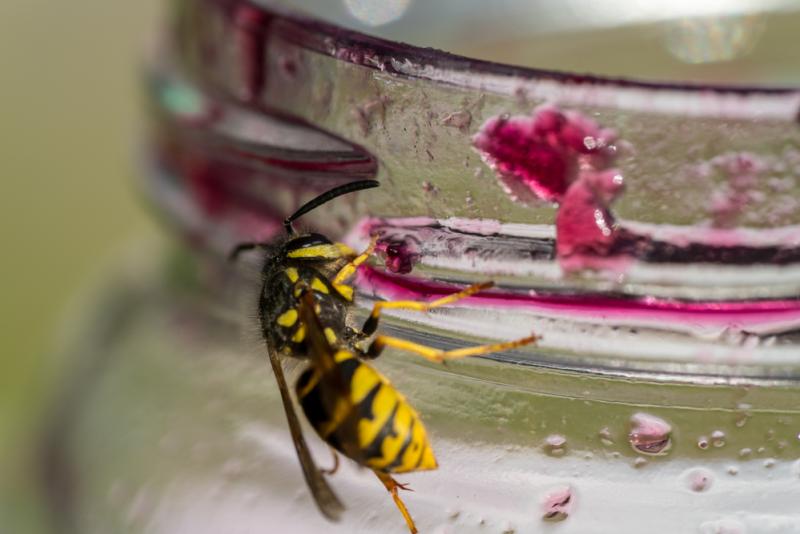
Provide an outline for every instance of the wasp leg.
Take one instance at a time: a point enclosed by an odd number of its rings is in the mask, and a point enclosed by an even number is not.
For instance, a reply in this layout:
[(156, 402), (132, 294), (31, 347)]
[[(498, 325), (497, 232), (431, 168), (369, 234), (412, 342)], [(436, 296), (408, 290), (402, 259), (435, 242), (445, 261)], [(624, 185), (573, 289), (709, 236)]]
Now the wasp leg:
[(354, 275), (358, 267), (368, 259), (374, 252), (379, 236), (376, 235), (371, 238), (369, 246), (362, 252), (342, 267), (332, 279), (331, 284), (343, 295), (352, 299), (352, 288), (344, 285), (345, 282)]
[(246, 243), (241, 243), (237, 245), (234, 249), (232, 249), (228, 256), (228, 261), (236, 261), (241, 254), (248, 251), (260, 248), (266, 248), (270, 245), (267, 243), (250, 242)]
[(418, 532), (414, 522), (407, 508), (398, 493), (398, 489), (401, 489), (411, 491), (406, 486), (395, 481), (389, 474), (375, 470), (374, 472), (390, 493), (396, 505), (403, 516), (411, 533), (415, 534)]
[(368, 358), (376, 358), (386, 347), (390, 347), (416, 354), (435, 363), (442, 363), (446, 361), (487, 354), (508, 350), (536, 342), (540, 337), (533, 335), (513, 341), (464, 348), (446, 351), (437, 349), (402, 339), (383, 335), (378, 335), (363, 354)]
[(463, 290), (429, 302), (409, 301), (381, 301), (374, 304), (372, 312), (365, 322), (361, 330), (360, 337), (370, 337), (377, 329), (382, 309), (402, 309), (425, 312), (435, 308), (447, 305), (470, 296), (481, 291), (492, 287), (494, 284), (492, 281), (471, 285)]
[(320, 472), (328, 476), (334, 475), (338, 470), (340, 464), (339, 457), (336, 450), (331, 447), (330, 446), (330, 450), (332, 454), (333, 460), (333, 466), (329, 469), (320, 469)]

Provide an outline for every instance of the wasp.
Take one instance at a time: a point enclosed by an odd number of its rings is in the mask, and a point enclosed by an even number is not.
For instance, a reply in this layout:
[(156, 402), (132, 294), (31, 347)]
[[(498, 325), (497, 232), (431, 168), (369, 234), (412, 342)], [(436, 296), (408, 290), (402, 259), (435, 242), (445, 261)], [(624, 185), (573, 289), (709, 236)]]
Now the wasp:
[[(439, 362), (511, 349), (537, 341), (535, 335), (509, 342), (444, 351), (386, 335), (376, 334), (382, 309), (390, 308), (425, 311), (452, 303), (492, 286), (491, 282), (472, 285), (461, 291), (430, 302), (406, 301), (378, 301), (361, 328), (353, 329), (351, 312), (354, 305), (354, 287), (347, 282), (374, 252), (376, 238), (360, 255), (343, 243), (333, 242), (320, 233), (296, 233), (292, 222), (313, 209), (341, 195), (379, 186), (376, 180), (363, 180), (336, 187), (307, 202), (284, 221), (285, 238), (271, 243), (241, 243), (231, 253), (232, 260), (244, 251), (259, 249), (263, 251), (262, 284), (258, 307), (261, 329), (294, 444), (306, 482), (319, 509), (329, 519), (338, 520), (344, 508), (323, 474), (332, 474), (338, 465), (337, 451), (358, 464), (373, 471), (392, 497), (412, 533), (417, 532), (414, 522), (397, 490), (408, 488), (394, 479), (391, 474), (437, 469), (437, 462), (420, 416), (391, 382), (367, 362), (389, 347), (412, 352), (434, 362)], [(296, 383), (295, 394), (308, 421), (322, 440), (332, 447), (336, 461), (332, 470), (323, 472), (315, 464), (303, 435), (282, 367), (281, 356), (304, 359), (310, 362)]]

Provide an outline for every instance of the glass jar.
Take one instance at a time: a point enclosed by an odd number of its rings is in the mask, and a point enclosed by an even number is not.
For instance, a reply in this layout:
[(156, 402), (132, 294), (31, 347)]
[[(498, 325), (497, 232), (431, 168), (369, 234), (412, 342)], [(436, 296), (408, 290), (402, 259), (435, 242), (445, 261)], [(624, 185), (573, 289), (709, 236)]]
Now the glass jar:
[[(339, 523), (329, 523), (317, 513), (296, 460), (257, 324), (258, 257), (232, 266), (225, 256), (239, 242), (276, 239), (285, 216), (310, 196), (353, 178), (377, 177), (382, 187), (331, 203), (305, 216), (302, 224), (360, 248), (377, 235), (380, 257), (359, 272), (357, 317), (363, 318), (376, 299), (426, 299), (490, 277), (498, 287), (431, 314), (388, 313), (381, 327), (390, 334), (444, 349), (538, 333), (537, 345), (440, 366), (389, 349), (374, 363), (421, 413), (440, 464), (438, 470), (397, 477), (415, 490), (402, 494), (421, 532), (639, 532), (800, 532), (800, 519), (791, 505), (798, 494), (800, 415), (793, 401), (797, 394), (797, 210), (793, 210), (800, 139), (796, 123), (800, 94), (796, 89), (632, 81), (512, 67), (381, 40), (286, 11), (269, 1), (180, 0), (163, 56), (151, 64), (148, 89), (153, 120), (143, 192), (180, 242), (137, 250), (94, 308), (72, 350), (85, 364), (58, 404), (45, 444), (49, 499), (59, 525), (77, 532), (402, 532), (407, 529), (386, 492), (369, 472), (345, 461), (330, 481), (348, 509)], [(385, 36), (398, 37), (389, 12), (367, 17), (356, 2), (345, 2), (351, 11), (328, 14), (330, 21), (387, 21)], [(395, 1), (396, 15), (414, 25), (431, 7)], [(325, 467), (328, 448), (306, 428), (315, 458)], [(478, 14), (443, 12), (478, 25)], [(513, 42), (516, 23), (510, 23), (503, 47)], [(689, 36), (701, 19), (685, 18)], [(723, 22), (747, 15), (726, 13)]]

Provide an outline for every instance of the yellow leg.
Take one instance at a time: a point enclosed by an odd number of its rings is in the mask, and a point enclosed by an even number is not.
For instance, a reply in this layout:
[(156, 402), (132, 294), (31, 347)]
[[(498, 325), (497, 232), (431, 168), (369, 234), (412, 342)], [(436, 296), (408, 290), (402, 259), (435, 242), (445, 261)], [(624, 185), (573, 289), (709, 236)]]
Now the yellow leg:
[(513, 341), (444, 351), (402, 339), (383, 335), (378, 335), (367, 349), (366, 355), (371, 358), (377, 357), (385, 347), (390, 347), (416, 354), (433, 362), (437, 363), (474, 356), (483, 355), (508, 350), (536, 342), (540, 337), (533, 335)]
[(398, 494), (398, 489), (409, 490), (405, 485), (397, 483), (389, 474), (378, 471), (373, 471), (390, 493), (394, 501), (404, 518), (411, 533), (414, 534), (418, 533), (414, 522), (407, 508)]
[(362, 328), (362, 332), (364, 336), (369, 336), (376, 332), (382, 309), (403, 309), (415, 311), (426, 312), (432, 309), (450, 304), (484, 290), (493, 287), (494, 283), (490, 281), (472, 285), (463, 290), (429, 302), (411, 301), (381, 301), (374, 304), (371, 314), (365, 322)]
[(377, 235), (371, 237), (370, 245), (360, 254), (341, 268), (332, 281), (332, 285), (336, 286), (342, 284), (351, 277), (353, 276), (359, 266), (367, 260), (373, 253), (377, 243), (378, 237)]

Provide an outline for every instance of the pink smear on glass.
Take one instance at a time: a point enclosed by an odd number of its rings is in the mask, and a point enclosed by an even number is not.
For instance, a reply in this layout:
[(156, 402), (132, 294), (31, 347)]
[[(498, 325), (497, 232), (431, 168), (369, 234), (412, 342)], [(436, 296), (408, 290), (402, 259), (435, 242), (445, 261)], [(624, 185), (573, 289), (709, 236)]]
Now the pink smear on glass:
[(474, 146), (496, 173), (505, 190), (514, 200), (526, 202), (534, 198), (560, 204), (556, 224), (557, 241), (556, 252), (560, 265), (566, 273), (584, 269), (623, 270), (629, 261), (628, 256), (614, 253), (619, 236), (619, 228), (609, 206), (623, 191), (623, 176), (612, 166), (617, 156), (616, 135), (612, 130), (602, 128), (594, 121), (574, 111), (562, 111), (553, 106), (543, 106), (535, 110), (531, 116), (500, 116), (489, 119), (473, 139)]
[[(628, 322), (661, 325), (681, 325), (726, 327), (754, 331), (789, 325), (800, 325), (800, 301), (789, 299), (769, 299), (753, 301), (688, 301), (650, 297), (622, 298), (613, 296), (578, 294), (516, 293), (499, 290), (489, 290), (460, 301), (461, 305), (484, 307), (522, 308), (537, 313), (574, 319), (586, 318), (593, 321)], [(370, 291), (384, 298), (400, 300), (429, 300), (452, 293), (462, 288), (405, 275), (398, 276), (363, 265), (359, 271), (358, 283), (361, 290)]]

